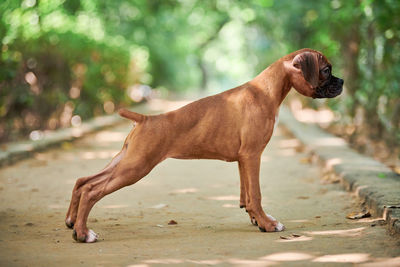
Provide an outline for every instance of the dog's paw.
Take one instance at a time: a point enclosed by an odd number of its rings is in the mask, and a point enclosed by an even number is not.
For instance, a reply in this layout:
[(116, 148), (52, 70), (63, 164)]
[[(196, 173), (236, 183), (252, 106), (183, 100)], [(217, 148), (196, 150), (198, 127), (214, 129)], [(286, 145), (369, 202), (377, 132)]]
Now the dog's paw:
[(274, 224), (267, 227), (265, 225), (264, 227), (260, 226), (259, 225), (259, 230), (262, 232), (279, 232), (284, 230), (285, 228), (283, 224), (279, 222), (278, 222), (274, 223)]
[(277, 221), (277, 225), (275, 227), (275, 231), (278, 232), (285, 230), (285, 227), (282, 223), (278, 222)]
[(274, 218), (274, 217), (268, 214), (266, 214), (269, 219), (273, 221), (275, 221), (278, 223), (275, 226), (275, 231), (278, 232), (283, 231), (285, 228), (285, 226)]
[(98, 236), (93, 230), (89, 229), (88, 235), (86, 237), (85, 242), (88, 243), (92, 243), (97, 241), (98, 237)]
[(71, 229), (73, 229), (74, 223), (74, 221), (73, 223), (70, 217), (68, 217), (65, 221), (66, 226)]
[(262, 232), (279, 232), (284, 230), (285, 228), (283, 224), (276, 220), (273, 216), (266, 214), (267, 218), (273, 222), (271, 224), (271, 222), (261, 225), (259, 225), (259, 230)]
[(98, 237), (98, 236), (93, 230), (89, 229), (87, 234), (85, 235), (78, 236), (78, 235), (75, 229), (74, 228), (72, 236), (75, 241), (85, 243), (92, 243), (97, 241)]

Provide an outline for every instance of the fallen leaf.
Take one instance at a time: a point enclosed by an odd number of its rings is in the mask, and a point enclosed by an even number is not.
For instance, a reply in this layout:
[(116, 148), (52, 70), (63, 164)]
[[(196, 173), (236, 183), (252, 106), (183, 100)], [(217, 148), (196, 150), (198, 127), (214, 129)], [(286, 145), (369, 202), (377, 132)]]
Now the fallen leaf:
[(355, 220), (358, 219), (370, 217), (371, 215), (369, 211), (365, 211), (367, 212), (353, 212), (347, 215), (346, 218)]
[(307, 164), (313, 163), (312, 162), (312, 157), (311, 156), (309, 157), (305, 157), (300, 159), (300, 163)]
[(170, 220), (168, 223), (168, 225), (174, 225), (179, 224), (174, 220)]
[(163, 225), (159, 224), (158, 224), (156, 226), (161, 228), (165, 227)]
[(322, 178), (323, 185), (324, 184), (332, 184), (339, 183), (340, 181), (340, 177), (335, 174), (336, 173), (331, 172), (330, 173), (326, 173)]
[(292, 234), (288, 236), (280, 236), (280, 239), (289, 240), (298, 239), (296, 238), (306, 237), (301, 235), (296, 234)]
[(315, 218), (321, 218), (321, 216), (315, 216)]
[(301, 200), (309, 199), (309, 197), (307, 196), (300, 196), (296, 198), (299, 199), (303, 199)]

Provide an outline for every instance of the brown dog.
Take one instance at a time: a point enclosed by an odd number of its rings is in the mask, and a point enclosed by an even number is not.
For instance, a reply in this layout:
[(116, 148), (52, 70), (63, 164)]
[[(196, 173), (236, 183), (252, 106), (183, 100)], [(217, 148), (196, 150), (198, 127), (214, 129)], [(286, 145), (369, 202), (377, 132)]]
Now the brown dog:
[(217, 159), (227, 161), (238, 161), (240, 176), (240, 207), (245, 207), (253, 224), (257, 225), (261, 231), (282, 231), (285, 227), (271, 216), (264, 213), (261, 204), (261, 195), (259, 183), (260, 157), (272, 134), (275, 120), (280, 105), (292, 87), (305, 96), (316, 98), (330, 98), (338, 95), (342, 92), (343, 80), (331, 75), (331, 65), (322, 53), (309, 49), (302, 49), (281, 58), (252, 80), (240, 86), (216, 95), (204, 98), (171, 112), (154, 116), (147, 116), (122, 109), (119, 114), (134, 121), (136, 125), (127, 136), (122, 149), (100, 173), (91, 176), (78, 179), (73, 190), (70, 206), (66, 216), (66, 226), (74, 228), (73, 239), (82, 242), (96, 242), (97, 235), (87, 228), (86, 224), (89, 213), (94, 204), (106, 195), (126, 186), (132, 185), (148, 174), (157, 164), (167, 158), (190, 159)]

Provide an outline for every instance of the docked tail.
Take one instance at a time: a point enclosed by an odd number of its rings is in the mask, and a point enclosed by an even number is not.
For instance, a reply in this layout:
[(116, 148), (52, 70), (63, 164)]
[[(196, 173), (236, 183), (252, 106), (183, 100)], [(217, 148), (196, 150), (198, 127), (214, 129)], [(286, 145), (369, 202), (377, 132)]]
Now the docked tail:
[(119, 111), (119, 115), (125, 118), (129, 119), (138, 123), (142, 122), (145, 118), (145, 115), (144, 115), (130, 111), (126, 109), (120, 109)]

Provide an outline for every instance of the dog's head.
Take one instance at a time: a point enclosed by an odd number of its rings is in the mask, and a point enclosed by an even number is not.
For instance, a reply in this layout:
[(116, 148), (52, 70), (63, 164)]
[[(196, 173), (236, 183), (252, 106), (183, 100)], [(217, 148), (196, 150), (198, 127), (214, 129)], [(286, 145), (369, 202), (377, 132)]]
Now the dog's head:
[(286, 68), (288, 72), (290, 81), (293, 87), (300, 93), (306, 96), (317, 98), (330, 98), (335, 97), (341, 93), (343, 88), (343, 80), (332, 75), (332, 66), (323, 54), (317, 51), (308, 49), (306, 50), (300, 50), (291, 61), (285, 62)]

